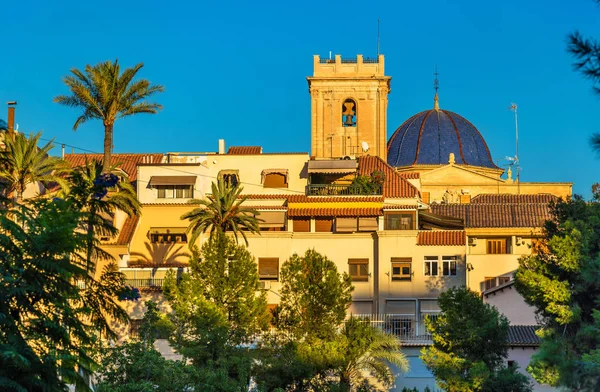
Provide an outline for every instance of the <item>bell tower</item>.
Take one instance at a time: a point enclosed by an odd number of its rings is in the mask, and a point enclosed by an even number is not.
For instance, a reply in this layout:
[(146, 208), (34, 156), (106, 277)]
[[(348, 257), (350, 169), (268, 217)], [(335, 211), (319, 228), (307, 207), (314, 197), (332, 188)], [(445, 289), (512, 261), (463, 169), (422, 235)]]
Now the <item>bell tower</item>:
[[(321, 59), (319, 55), (315, 55), (313, 76), (307, 77), (311, 99), (311, 154), (317, 158), (339, 158), (347, 156), (353, 157), (368, 154), (381, 157), (385, 162), (387, 153), (387, 108), (391, 77), (384, 75), (384, 56), (380, 55), (375, 59), (365, 58), (361, 55), (348, 59), (336, 54), (334, 59)], [(366, 146), (368, 151), (364, 152)]]

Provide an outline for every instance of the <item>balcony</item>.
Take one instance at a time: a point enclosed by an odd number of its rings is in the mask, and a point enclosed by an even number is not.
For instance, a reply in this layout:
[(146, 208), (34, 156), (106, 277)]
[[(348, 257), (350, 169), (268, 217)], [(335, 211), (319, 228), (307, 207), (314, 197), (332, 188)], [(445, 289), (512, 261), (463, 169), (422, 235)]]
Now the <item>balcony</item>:
[(370, 195), (382, 195), (382, 186), (380, 185), (375, 186), (371, 189), (365, 189), (365, 187), (352, 185), (326, 184), (311, 184), (307, 186), (307, 196), (336, 196), (363, 195), (361, 196)]
[(166, 279), (162, 278), (140, 278), (136, 279), (125, 279), (126, 286), (127, 285), (141, 289), (151, 290), (155, 290), (159, 291), (162, 290), (164, 283)]
[(432, 338), (425, 325), (425, 318), (429, 317), (433, 319), (437, 318), (439, 313), (423, 313), (420, 317), (415, 315), (382, 314), (368, 315), (354, 315), (357, 317), (368, 318), (371, 325), (380, 329), (387, 333), (395, 335), (403, 342), (431, 342)]

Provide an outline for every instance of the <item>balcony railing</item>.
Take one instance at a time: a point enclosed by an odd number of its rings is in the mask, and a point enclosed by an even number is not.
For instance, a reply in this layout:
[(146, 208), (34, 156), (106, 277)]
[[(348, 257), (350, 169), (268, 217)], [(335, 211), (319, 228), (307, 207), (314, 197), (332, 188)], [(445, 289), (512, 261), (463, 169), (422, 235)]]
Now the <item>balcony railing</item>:
[(141, 288), (158, 289), (162, 289), (164, 284), (165, 280), (164, 278), (156, 279), (158, 278), (144, 278), (140, 279), (126, 279), (126, 284), (133, 287)]
[(308, 196), (332, 196), (363, 195), (382, 195), (382, 186), (374, 186), (372, 189), (368, 190), (363, 187), (357, 186), (348, 185), (330, 184), (310, 184), (307, 188), (307, 192)]
[(363, 315), (354, 315), (357, 317), (368, 319), (371, 325), (396, 336), (402, 341), (431, 341), (431, 335), (427, 330), (425, 323), (425, 318), (429, 317), (433, 319), (437, 318), (438, 313), (431, 313), (429, 314), (421, 314), (421, 316), (413, 315), (387, 314)]

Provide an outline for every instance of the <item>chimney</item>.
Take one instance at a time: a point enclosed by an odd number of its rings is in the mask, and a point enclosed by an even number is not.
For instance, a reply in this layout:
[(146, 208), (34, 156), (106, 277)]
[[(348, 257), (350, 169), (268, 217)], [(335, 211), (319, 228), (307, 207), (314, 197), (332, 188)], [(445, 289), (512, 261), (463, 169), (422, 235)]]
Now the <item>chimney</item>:
[(12, 133), (14, 132), (15, 122), (15, 107), (17, 103), (16, 101), (9, 101), (8, 103), (7, 101), (8, 109), (8, 119), (7, 123), (8, 129), (8, 133)]
[(223, 139), (219, 139), (218, 142), (218, 154), (225, 154), (225, 140)]

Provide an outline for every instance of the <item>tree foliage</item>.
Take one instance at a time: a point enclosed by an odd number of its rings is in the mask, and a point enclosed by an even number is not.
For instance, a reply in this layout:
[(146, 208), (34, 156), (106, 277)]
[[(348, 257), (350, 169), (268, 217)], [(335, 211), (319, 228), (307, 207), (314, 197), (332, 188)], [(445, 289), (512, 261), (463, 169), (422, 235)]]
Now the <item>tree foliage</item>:
[(526, 302), (536, 308), (543, 326), (538, 332), (542, 340), (540, 348), (533, 358), (527, 370), (540, 382), (578, 390), (594, 390), (600, 387), (600, 305), (598, 301), (600, 297), (600, 203), (596, 192), (594, 201), (588, 202), (577, 196), (569, 201), (558, 201), (551, 209), (553, 219), (545, 223), (544, 238), (534, 255), (521, 257), (515, 277), (515, 286)]
[(351, 303), (353, 288), (350, 277), (347, 273), (339, 273), (334, 262), (314, 250), (307, 250), (304, 256), (292, 255), (289, 260), (284, 263), (281, 269), (281, 302), (278, 308), (278, 323), (282, 329), (287, 329), (298, 338), (307, 338), (332, 339), (336, 334), (337, 329), (342, 323), (346, 316), (346, 310)]
[[(593, 89), (595, 93), (600, 94), (600, 42), (592, 38), (584, 37), (580, 32), (576, 31), (568, 35), (568, 44), (567, 51), (573, 56), (575, 60), (573, 64), (574, 68), (587, 78), (592, 81)], [(594, 133), (590, 139), (592, 147), (596, 152), (600, 152), (600, 133)], [(596, 3), (600, 4), (600, 0), (595, 0)]]
[[(516, 372), (514, 367), (507, 368), (503, 363), (507, 355), (508, 320), (493, 307), (483, 303), (478, 294), (464, 287), (456, 287), (443, 292), (437, 299), (442, 313), (435, 319), (427, 319), (426, 325), (432, 335), (433, 347), (423, 349), (421, 358), (434, 375), (439, 386), (448, 392), (503, 391), (527, 391), (531, 390), (526, 377)], [(507, 379), (510, 385), (502, 384), (503, 379)]]
[(108, 172), (111, 167), (111, 153), (113, 146), (113, 130), (115, 121), (120, 118), (142, 113), (156, 114), (163, 107), (159, 104), (147, 102), (147, 99), (159, 92), (163, 92), (164, 88), (159, 85), (153, 85), (146, 79), (133, 80), (143, 66), (143, 62), (122, 71), (120, 65), (117, 60), (102, 62), (95, 65), (86, 65), (84, 72), (76, 68), (71, 69), (72, 75), (64, 76), (63, 81), (70, 90), (71, 95), (59, 95), (54, 98), (54, 102), (70, 107), (81, 109), (82, 112), (74, 123), (74, 130), (87, 121), (95, 119), (101, 120), (105, 129), (103, 167), (103, 172)]
[(189, 243), (194, 244), (196, 240), (203, 232), (208, 231), (213, 235), (221, 233), (232, 232), (237, 241), (238, 234), (241, 234), (246, 244), (248, 243), (245, 231), (246, 230), (252, 233), (258, 233), (259, 229), (257, 216), (260, 213), (251, 207), (246, 207), (242, 205), (246, 200), (248, 196), (240, 196), (243, 189), (239, 184), (231, 185), (220, 178), (216, 183), (212, 182), (211, 189), (212, 193), (206, 197), (209, 200), (191, 200), (190, 203), (200, 204), (200, 207), (182, 215), (181, 219), (186, 219), (190, 221), (188, 231), (192, 234)]
[(238, 390), (248, 386), (252, 361), (251, 351), (247, 346), (255, 334), (267, 328), (268, 316), (265, 293), (259, 290), (257, 266), (254, 258), (243, 246), (237, 245), (233, 239), (222, 233), (218, 233), (210, 238), (190, 260), (190, 272), (183, 274), (178, 282), (173, 272), (168, 275), (164, 292), (173, 309), (171, 317), (175, 328), (170, 340), (179, 353), (190, 360), (199, 371), (209, 371), (220, 376), (222, 390)]
[(83, 322), (89, 314), (87, 307), (81, 304), (81, 292), (76, 281), (88, 277), (83, 262), (77, 255), (84, 245), (84, 235), (76, 230), (79, 222), (79, 215), (67, 201), (40, 199), (31, 202), (30, 207), (19, 206), (13, 210), (0, 210), (0, 389), (8, 391), (53, 391), (64, 390), (66, 382), (82, 386), (84, 382), (79, 371), (91, 371), (93, 367), (93, 349), (96, 335), (94, 326)]
[(13, 134), (6, 134), (3, 140), (5, 147), (0, 153), (0, 186), (0, 190), (4, 190), (7, 196), (20, 202), (28, 185), (39, 182), (46, 186), (51, 183), (57, 183), (63, 187), (67, 185), (61, 176), (66, 172), (65, 163), (59, 159), (48, 155), (54, 145), (51, 140), (41, 147), (38, 146), (42, 133), (32, 134), (28, 137), (20, 132)]

